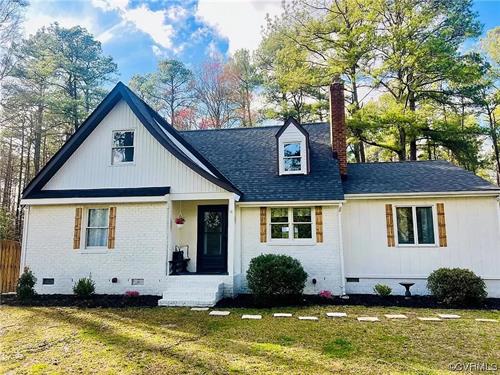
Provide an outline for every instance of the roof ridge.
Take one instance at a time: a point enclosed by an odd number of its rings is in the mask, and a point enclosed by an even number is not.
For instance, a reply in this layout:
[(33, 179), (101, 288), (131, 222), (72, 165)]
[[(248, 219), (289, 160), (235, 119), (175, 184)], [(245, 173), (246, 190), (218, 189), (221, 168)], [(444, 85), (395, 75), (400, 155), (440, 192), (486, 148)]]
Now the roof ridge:
[[(282, 127), (284, 125), (267, 125), (263, 126), (243, 127), (224, 128), (220, 128), (216, 129), (217, 128), (205, 129), (194, 129), (182, 130), (178, 130), (179, 133), (202, 132), (208, 132), (227, 131), (258, 130), (262, 130), (274, 128), (278, 129)], [(300, 125), (302, 126), (308, 126), (327, 125), (327, 123), (325, 122), (319, 122), (315, 123), (306, 123)]]

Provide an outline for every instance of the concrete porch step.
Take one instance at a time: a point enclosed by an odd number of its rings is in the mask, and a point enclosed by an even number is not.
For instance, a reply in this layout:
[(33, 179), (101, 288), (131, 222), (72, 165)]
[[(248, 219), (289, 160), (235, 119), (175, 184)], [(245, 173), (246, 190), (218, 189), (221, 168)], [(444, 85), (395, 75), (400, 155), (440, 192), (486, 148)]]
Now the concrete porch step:
[(210, 307), (215, 305), (223, 297), (224, 289), (224, 283), (219, 280), (209, 280), (207, 279), (203, 281), (198, 279), (193, 280), (172, 278), (168, 280), (162, 298), (158, 302), (158, 306), (179, 306), (202, 307)]

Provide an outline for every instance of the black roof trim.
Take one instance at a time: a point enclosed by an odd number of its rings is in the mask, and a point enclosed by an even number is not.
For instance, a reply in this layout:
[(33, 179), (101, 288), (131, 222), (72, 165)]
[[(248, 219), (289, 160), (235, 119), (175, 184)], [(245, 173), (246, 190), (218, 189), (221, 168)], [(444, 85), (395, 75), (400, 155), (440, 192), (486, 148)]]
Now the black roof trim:
[(29, 199), (56, 198), (87, 198), (110, 197), (125, 197), (158, 196), (163, 196), (170, 193), (170, 187), (141, 187), (137, 188), (116, 188), (94, 189), (80, 189), (58, 190), (42, 190), (31, 194)]
[(276, 134), (276, 138), (279, 138), (284, 131), (292, 124), (297, 127), (300, 132), (307, 138), (305, 139), (309, 139), (309, 134), (304, 128), (295, 118), (291, 117), (287, 118), (284, 124), (279, 130)]
[[(111, 91), (61, 148), (49, 161), (34, 178), (23, 191), (23, 199), (30, 199), (33, 194), (40, 192), (44, 185), (49, 181), (68, 159), (121, 99), (125, 100), (131, 109), (141, 122), (153, 136), (171, 153), (194, 171), (215, 184), (229, 191), (242, 195), (242, 193), (230, 182), (218, 172), (214, 166), (207, 162), (206, 166), (213, 174), (208, 172), (195, 163), (182, 152), (168, 137), (160, 128), (151, 114), (155, 113), (155, 119), (158, 115), (151, 109), (125, 85), (119, 81)], [(177, 139), (176, 134), (178, 132), (164, 121), (164, 128)], [(186, 147), (183, 141), (183, 145), (188, 149), (196, 156), (192, 151), (193, 147)], [(206, 160), (200, 160), (204, 165)]]

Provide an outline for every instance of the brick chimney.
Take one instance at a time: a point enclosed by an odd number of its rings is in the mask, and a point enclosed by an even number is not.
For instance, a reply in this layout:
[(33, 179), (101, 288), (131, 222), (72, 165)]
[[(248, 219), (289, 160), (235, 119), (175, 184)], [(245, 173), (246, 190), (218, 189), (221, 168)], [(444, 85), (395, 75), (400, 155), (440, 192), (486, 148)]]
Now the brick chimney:
[(346, 131), (345, 115), (344, 92), (344, 85), (340, 77), (335, 77), (330, 86), (330, 136), (333, 154), (333, 157), (338, 159), (340, 173), (342, 179), (347, 178), (347, 160)]

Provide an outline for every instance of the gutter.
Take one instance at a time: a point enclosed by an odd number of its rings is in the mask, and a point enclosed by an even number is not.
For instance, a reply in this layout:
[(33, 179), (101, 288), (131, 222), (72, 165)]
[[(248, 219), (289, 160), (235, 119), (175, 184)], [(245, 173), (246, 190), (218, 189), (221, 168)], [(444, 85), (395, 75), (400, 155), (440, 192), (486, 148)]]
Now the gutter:
[(399, 198), (411, 198), (454, 197), (470, 197), (493, 196), (499, 196), (500, 190), (491, 190), (489, 191), (467, 191), (445, 192), (421, 192), (399, 193), (377, 193), (355, 194), (345, 194), (344, 196), (346, 200), (367, 199), (376, 199)]

